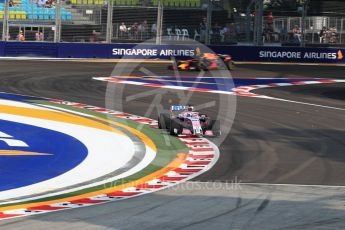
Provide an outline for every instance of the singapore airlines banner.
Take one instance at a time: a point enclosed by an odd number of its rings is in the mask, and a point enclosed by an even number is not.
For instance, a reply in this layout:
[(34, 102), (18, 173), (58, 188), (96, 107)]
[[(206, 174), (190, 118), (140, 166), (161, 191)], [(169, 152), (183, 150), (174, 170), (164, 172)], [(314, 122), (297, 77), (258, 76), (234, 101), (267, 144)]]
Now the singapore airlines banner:
[[(332, 48), (311, 48), (289, 47), (264, 47), (242, 46), (210, 46), (209, 48), (215, 52), (221, 54), (228, 54), (233, 57), (234, 61), (257, 62), (279, 62), (302, 63), (345, 63), (344, 54), (345, 56), (345, 50)], [(124, 57), (129, 59), (144, 58), (169, 59), (172, 57), (183, 59), (194, 57), (199, 52), (210, 52), (210, 50), (206, 50), (202, 47), (187, 45), (163, 45), (126, 47), (115, 45), (111, 51), (111, 56), (114, 58), (120, 58)]]
[[(241, 46), (210, 46), (211, 50), (217, 53), (231, 55), (235, 61), (260, 62), (282, 62), (305, 63), (345, 63), (344, 60), (345, 50), (330, 48), (311, 48), (289, 47), (263, 47)], [(210, 52), (201, 47), (188, 45), (164, 45), (158, 46), (148, 46), (128, 47), (116, 46), (111, 50), (113, 58), (119, 58), (123, 57), (128, 58), (146, 58), (169, 59), (172, 57), (184, 59), (194, 57), (198, 52)]]
[(261, 47), (239, 46), (233, 46), (225, 47), (215, 46), (211, 48), (216, 52), (222, 52), (227, 53), (231, 55), (235, 61), (244, 62), (269, 62), (300, 63), (330, 63), (345, 64), (345, 49), (335, 48), (312, 48), (290, 47)]
[(208, 52), (213, 51), (220, 54), (227, 54), (231, 55), (234, 61), (241, 62), (263, 62), (304, 63), (345, 64), (345, 49), (341, 48), (312, 48), (290, 47), (278, 47), (238, 46), (211, 46), (208, 48), (202, 46), (187, 44), (171, 45), (167, 44), (163, 45), (147, 44), (123, 44), (67, 43), (21, 42), (0, 42), (0, 56), (14, 57), (15, 56), (51, 57), (60, 58), (91, 58), (114, 59), (124, 58), (129, 59), (170, 59), (173, 57), (176, 59), (187, 59), (195, 57), (199, 53)]

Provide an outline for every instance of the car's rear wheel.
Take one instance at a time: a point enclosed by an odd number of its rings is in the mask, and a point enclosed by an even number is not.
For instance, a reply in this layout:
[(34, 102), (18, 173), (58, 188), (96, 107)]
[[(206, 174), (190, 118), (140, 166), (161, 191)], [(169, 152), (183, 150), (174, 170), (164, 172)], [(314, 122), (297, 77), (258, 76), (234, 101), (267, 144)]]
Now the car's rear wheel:
[(204, 63), (200, 63), (198, 66), (198, 70), (201, 71), (208, 71), (208, 67), (207, 66), (206, 67)]
[(175, 136), (181, 134), (181, 126), (180, 122), (182, 122), (178, 119), (171, 119), (170, 122), (170, 126), (169, 131), (170, 135), (174, 135)]
[(169, 129), (169, 127), (168, 127), (170, 123), (170, 115), (167, 113), (164, 113), (160, 114), (160, 115), (158, 119), (158, 125), (159, 129)]
[(229, 70), (233, 70), (234, 66), (233, 62), (232, 61), (228, 61), (226, 64), (227, 69)]

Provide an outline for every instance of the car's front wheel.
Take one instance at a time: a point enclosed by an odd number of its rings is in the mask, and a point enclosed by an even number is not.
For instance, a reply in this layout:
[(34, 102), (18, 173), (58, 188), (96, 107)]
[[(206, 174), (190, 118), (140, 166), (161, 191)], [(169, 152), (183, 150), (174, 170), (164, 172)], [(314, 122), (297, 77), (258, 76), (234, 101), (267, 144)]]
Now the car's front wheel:
[(226, 63), (227, 69), (229, 70), (233, 70), (234, 67), (234, 63), (231, 61), (230, 61)]
[(217, 137), (221, 135), (221, 131), (220, 124), (219, 120), (211, 120), (207, 128), (207, 130), (212, 130), (214, 136)]

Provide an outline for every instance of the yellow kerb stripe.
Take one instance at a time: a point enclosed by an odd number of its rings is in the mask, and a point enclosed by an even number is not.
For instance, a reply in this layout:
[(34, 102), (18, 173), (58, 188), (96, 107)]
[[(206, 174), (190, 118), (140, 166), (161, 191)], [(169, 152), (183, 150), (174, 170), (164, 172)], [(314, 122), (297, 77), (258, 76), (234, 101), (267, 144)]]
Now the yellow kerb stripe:
[(28, 151), (12, 150), (0, 150), (0, 156), (25, 156), (42, 155), (51, 155), (53, 154), (46, 153), (32, 152)]
[(115, 132), (119, 134), (124, 135), (122, 132), (104, 124), (79, 116), (72, 114), (62, 112), (58, 112), (46, 110), (27, 108), (12, 106), (4, 105), (0, 105), (0, 113), (10, 114), (15, 115), (42, 119), (61, 122), (90, 127), (102, 130)]

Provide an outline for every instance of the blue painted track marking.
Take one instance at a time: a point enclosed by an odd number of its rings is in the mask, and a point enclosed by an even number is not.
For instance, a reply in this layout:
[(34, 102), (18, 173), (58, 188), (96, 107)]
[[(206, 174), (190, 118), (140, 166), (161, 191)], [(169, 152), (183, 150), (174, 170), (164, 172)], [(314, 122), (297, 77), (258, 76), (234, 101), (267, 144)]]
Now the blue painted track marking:
[(47, 129), (25, 124), (4, 120), (0, 120), (0, 131), (12, 136), (16, 139), (21, 140), (30, 146), (28, 147), (12, 147), (0, 140), (0, 150), (16, 150), (27, 151), (52, 154), (51, 155), (39, 156), (0, 156), (0, 191), (17, 188), (47, 180), (62, 174), (72, 169), (82, 162), (86, 158), (88, 151), (84, 144), (75, 138), (63, 133)]
[(15, 101), (21, 101), (26, 102), (28, 100), (42, 100), (42, 98), (32, 97), (19, 95), (11, 94), (0, 92), (0, 99), (5, 99)]
[(305, 79), (270, 78), (225, 78), (209, 77), (205, 78), (189, 77), (169, 77), (149, 76), (144, 77), (134, 78), (126, 78), (122, 77), (119, 79), (128, 81), (145, 83), (152, 84), (157, 84), (175, 86), (180, 86), (197, 88), (206, 89), (227, 91), (231, 91), (233, 88), (237, 87), (253, 85), (263, 85), (277, 83), (288, 83), (300, 81), (309, 81), (314, 79), (307, 78)]

